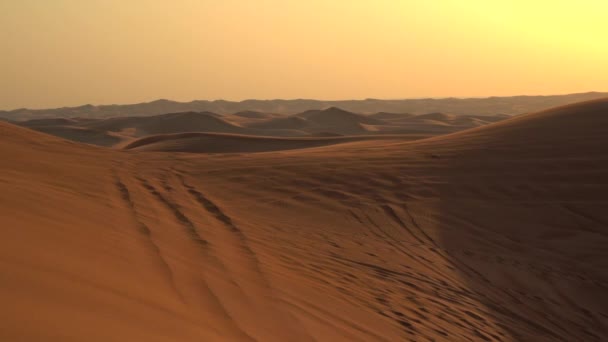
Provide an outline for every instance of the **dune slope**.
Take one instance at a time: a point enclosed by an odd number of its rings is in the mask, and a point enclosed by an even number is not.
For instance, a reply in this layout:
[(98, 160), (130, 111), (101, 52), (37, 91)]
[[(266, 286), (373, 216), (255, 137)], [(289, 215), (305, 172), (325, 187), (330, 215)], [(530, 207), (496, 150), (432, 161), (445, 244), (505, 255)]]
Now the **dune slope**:
[(608, 338), (608, 275), (606, 194), (608, 190), (608, 99), (562, 107), (446, 136), (416, 141), (374, 140), (302, 150), (236, 155), (206, 155), (112, 151), (71, 143), (0, 122), (0, 152), (7, 162), (0, 164), (0, 225), (5, 238), (0, 240), (0, 298), (3, 304), (1, 338), (7, 340), (149, 340), (153, 341), (226, 340), (314, 340), (337, 341), (374, 340), (601, 341)]

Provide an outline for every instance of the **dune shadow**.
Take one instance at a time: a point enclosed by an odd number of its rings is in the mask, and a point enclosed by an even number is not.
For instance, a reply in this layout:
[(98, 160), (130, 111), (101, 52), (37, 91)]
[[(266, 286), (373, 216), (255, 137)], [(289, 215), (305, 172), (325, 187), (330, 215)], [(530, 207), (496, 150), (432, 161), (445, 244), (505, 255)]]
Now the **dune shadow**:
[(516, 341), (599, 341), (608, 339), (608, 275), (606, 271), (608, 234), (608, 216), (605, 210), (608, 199), (608, 149), (603, 142), (608, 135), (608, 100), (510, 121), (493, 127), (429, 143), (424, 147), (437, 165), (438, 212), (434, 219), (441, 235), (439, 243), (449, 255), (457, 271), (480, 306), (476, 317), (470, 315), (482, 340), (494, 340), (497, 336), (490, 336), (491, 331), (501, 331)]

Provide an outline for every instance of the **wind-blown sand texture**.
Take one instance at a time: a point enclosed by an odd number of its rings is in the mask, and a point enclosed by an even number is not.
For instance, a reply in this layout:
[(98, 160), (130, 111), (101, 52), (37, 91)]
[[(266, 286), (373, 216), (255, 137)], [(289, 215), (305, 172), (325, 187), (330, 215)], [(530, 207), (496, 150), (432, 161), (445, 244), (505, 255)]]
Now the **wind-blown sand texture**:
[(293, 150), (260, 153), (202, 154), (121, 151), (72, 142), (6, 123), (0, 123), (0, 284), (0, 340), (7, 341), (312, 341), (606, 341), (608, 335), (608, 98), (551, 109), (452, 134), (413, 141), (398, 138), (365, 140)]

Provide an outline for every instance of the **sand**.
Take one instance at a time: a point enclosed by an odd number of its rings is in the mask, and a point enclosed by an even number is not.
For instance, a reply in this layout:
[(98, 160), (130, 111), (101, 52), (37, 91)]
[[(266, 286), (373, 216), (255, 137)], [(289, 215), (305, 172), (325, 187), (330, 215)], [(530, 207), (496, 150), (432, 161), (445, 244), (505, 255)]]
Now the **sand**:
[(607, 228), (608, 158), (608, 99), (557, 108), (447, 135), (412, 141), (399, 139), (365, 140), (276, 152), (217, 154), (122, 151), (70, 142), (6, 123), (0, 123), (0, 225), (3, 236), (0, 242), (0, 341), (300, 341), (600, 341), (608, 339), (608, 239)]

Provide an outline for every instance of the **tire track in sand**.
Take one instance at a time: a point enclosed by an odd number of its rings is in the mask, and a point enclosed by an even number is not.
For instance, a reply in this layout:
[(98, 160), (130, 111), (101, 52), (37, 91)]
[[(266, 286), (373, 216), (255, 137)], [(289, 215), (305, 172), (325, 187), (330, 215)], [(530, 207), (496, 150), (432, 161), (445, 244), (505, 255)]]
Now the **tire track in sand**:
[[(180, 209), (177, 204), (173, 202), (159, 191), (154, 185), (142, 178), (135, 176), (141, 185), (169, 211), (184, 229), (190, 241), (194, 242), (200, 252), (202, 259), (208, 261), (219, 263), (209, 252), (209, 242), (200, 235), (195, 225)], [(218, 295), (213, 290), (203, 270), (201, 270), (200, 277), (196, 277), (200, 283), (199, 294), (194, 296), (191, 292), (188, 297), (198, 303), (193, 306), (197, 311), (199, 307), (212, 307), (216, 309), (216, 314), (222, 317), (226, 323), (225, 329), (231, 329), (236, 333), (240, 340), (256, 341), (237, 321), (229, 312)], [(163, 188), (168, 191), (168, 179), (160, 180), (164, 183)]]
[(206, 250), (208, 246), (208, 241), (203, 238), (198, 232), (193, 222), (186, 216), (182, 212), (177, 205), (169, 200), (164, 196), (151, 184), (147, 181), (141, 178), (137, 177), (137, 178), (145, 189), (158, 199), (163, 205), (169, 209), (174, 216), (181, 224), (185, 229), (191, 239), (195, 242), (202, 248)]
[[(263, 271), (259, 260), (256, 254), (250, 246), (246, 236), (242, 231), (234, 222), (222, 209), (195, 187), (187, 183), (184, 177), (176, 172), (177, 177), (184, 188), (190, 195), (201, 207), (230, 232), (229, 236), (233, 241), (233, 246), (244, 252), (245, 256), (246, 268), (254, 271), (253, 273), (256, 282), (266, 294), (265, 298), (275, 298), (276, 294), (273, 294), (273, 290)], [(301, 325), (299, 321), (288, 312), (280, 309), (277, 302), (273, 305), (277, 315), (276, 317), (280, 319), (285, 323), (285, 316), (291, 322), (297, 325), (297, 334), (304, 339), (312, 340)]]
[(143, 237), (144, 243), (152, 252), (156, 258), (161, 269), (161, 272), (168, 281), (171, 287), (182, 302), (185, 302), (182, 294), (179, 290), (176, 283), (174, 274), (169, 264), (164, 257), (159, 247), (154, 240), (152, 233), (148, 226), (141, 221), (138, 217), (136, 206), (131, 196), (129, 189), (121, 180), (117, 173), (114, 171), (115, 185), (121, 198), (131, 213), (131, 214), (139, 232)]

